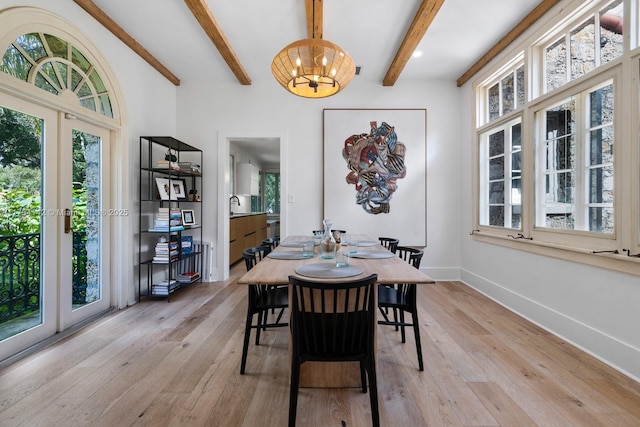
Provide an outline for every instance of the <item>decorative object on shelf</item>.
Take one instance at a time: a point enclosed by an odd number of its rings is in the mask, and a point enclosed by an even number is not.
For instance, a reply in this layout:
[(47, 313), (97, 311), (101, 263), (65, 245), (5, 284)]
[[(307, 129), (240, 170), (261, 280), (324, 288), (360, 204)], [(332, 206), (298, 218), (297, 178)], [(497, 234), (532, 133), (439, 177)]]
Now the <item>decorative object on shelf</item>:
[(170, 190), (170, 180), (167, 178), (162, 178), (156, 177), (155, 179), (159, 196), (161, 200), (169, 200), (171, 191)]
[(170, 147), (164, 157), (166, 161), (175, 162), (179, 161), (178, 160), (175, 149), (171, 148)]
[(184, 256), (189, 255), (192, 253), (193, 247), (193, 237), (191, 236), (183, 235), (185, 236), (181, 236), (181, 255)]
[(182, 222), (183, 226), (196, 226), (194, 210), (182, 210)]
[(171, 178), (170, 181), (170, 199), (172, 200), (183, 201), (187, 200), (186, 189), (186, 183), (184, 179), (179, 179)]
[(198, 194), (196, 189), (191, 189), (190, 191), (189, 189), (189, 194), (188, 199), (191, 201), (200, 201), (200, 198)]
[(275, 57), (272, 63), (272, 73), (276, 79), (287, 91), (299, 96), (309, 98), (321, 98), (333, 95), (345, 88), (355, 75), (356, 68), (353, 60), (345, 51), (335, 44), (322, 39), (321, 27), (316, 35), (317, 20), (322, 23), (322, 2), (313, 0), (312, 9), (312, 37), (293, 42), (280, 51)]

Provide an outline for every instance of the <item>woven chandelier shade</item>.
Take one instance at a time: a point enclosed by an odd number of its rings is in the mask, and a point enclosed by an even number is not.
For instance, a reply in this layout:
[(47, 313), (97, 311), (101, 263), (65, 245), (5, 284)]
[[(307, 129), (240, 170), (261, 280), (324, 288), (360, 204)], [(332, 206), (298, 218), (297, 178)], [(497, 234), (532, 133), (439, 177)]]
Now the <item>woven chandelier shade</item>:
[(281, 85), (290, 92), (301, 97), (312, 98), (321, 98), (331, 96), (343, 89), (352, 79), (355, 74), (355, 64), (350, 56), (338, 46), (323, 39), (314, 38), (295, 41), (284, 48), (274, 58), (271, 69), (274, 76)]

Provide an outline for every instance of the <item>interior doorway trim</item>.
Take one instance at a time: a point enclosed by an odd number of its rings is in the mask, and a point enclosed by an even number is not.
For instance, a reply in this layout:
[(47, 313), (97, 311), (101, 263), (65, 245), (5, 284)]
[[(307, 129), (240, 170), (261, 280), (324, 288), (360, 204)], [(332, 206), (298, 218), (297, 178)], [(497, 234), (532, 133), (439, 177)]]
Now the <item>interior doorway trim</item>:
[[(229, 276), (229, 225), (230, 217), (228, 201), (231, 195), (229, 189), (231, 172), (229, 166), (230, 144), (231, 140), (259, 138), (279, 139), (280, 159), (281, 195), (287, 194), (287, 182), (286, 175), (287, 161), (286, 157), (288, 136), (286, 131), (220, 131), (218, 135), (218, 196), (215, 200), (219, 200), (217, 211), (218, 218), (217, 222), (216, 265), (216, 274), (217, 280), (226, 280)], [(287, 204), (281, 201), (280, 214), (280, 235), (286, 235), (287, 213)]]

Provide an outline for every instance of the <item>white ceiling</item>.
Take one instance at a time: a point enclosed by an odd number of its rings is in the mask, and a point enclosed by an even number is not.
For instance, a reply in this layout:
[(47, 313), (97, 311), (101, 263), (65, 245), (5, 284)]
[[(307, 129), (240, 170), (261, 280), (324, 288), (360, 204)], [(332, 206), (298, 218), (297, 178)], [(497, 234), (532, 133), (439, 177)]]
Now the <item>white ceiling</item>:
[[(543, 0), (446, 0), (417, 48), (424, 53), (421, 58), (412, 58), (405, 67), (398, 80), (456, 80)], [(132, 0), (93, 0), (97, 5), (183, 82), (194, 78), (215, 76), (222, 83), (239, 83), (183, 1)], [(324, 38), (337, 44), (348, 52), (362, 71), (356, 78), (381, 82), (387, 71), (422, 0), (323, 0)], [(295, 40), (306, 38), (306, 17), (304, 0), (207, 0), (208, 6), (252, 81), (273, 79), (270, 69), (273, 58), (280, 49)]]
[[(396, 84), (405, 80), (440, 80), (455, 81), (542, 1), (542, 0), (445, 0), (437, 15), (416, 49), (424, 54), (418, 58), (411, 58), (403, 70)], [(240, 84), (184, 2), (180, 0), (165, 1), (149, 0), (94, 0), (95, 4), (183, 82), (214, 78), (221, 84)], [(337, 44), (347, 51), (362, 70), (356, 79), (363, 79), (381, 84), (422, 0), (323, 0), (323, 38)], [(271, 62), (278, 51), (292, 41), (307, 38), (305, 0), (206, 0), (209, 8), (253, 83), (267, 79), (277, 84), (271, 73)], [(249, 145), (274, 146), (258, 140), (244, 142)]]

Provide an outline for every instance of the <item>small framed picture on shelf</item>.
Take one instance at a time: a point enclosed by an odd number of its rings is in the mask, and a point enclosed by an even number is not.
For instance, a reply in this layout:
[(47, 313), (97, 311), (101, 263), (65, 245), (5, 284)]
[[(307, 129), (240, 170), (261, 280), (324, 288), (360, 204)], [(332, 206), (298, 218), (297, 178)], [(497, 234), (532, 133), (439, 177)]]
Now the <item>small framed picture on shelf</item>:
[(167, 178), (155, 178), (159, 197), (162, 200), (169, 200), (172, 193), (171, 191), (170, 184), (170, 180)]
[(185, 188), (186, 188), (186, 181), (183, 179), (170, 179), (170, 199), (175, 200), (182, 201), (187, 200), (187, 196)]
[(196, 225), (195, 219), (194, 210), (182, 210), (182, 224), (185, 226), (192, 226)]

